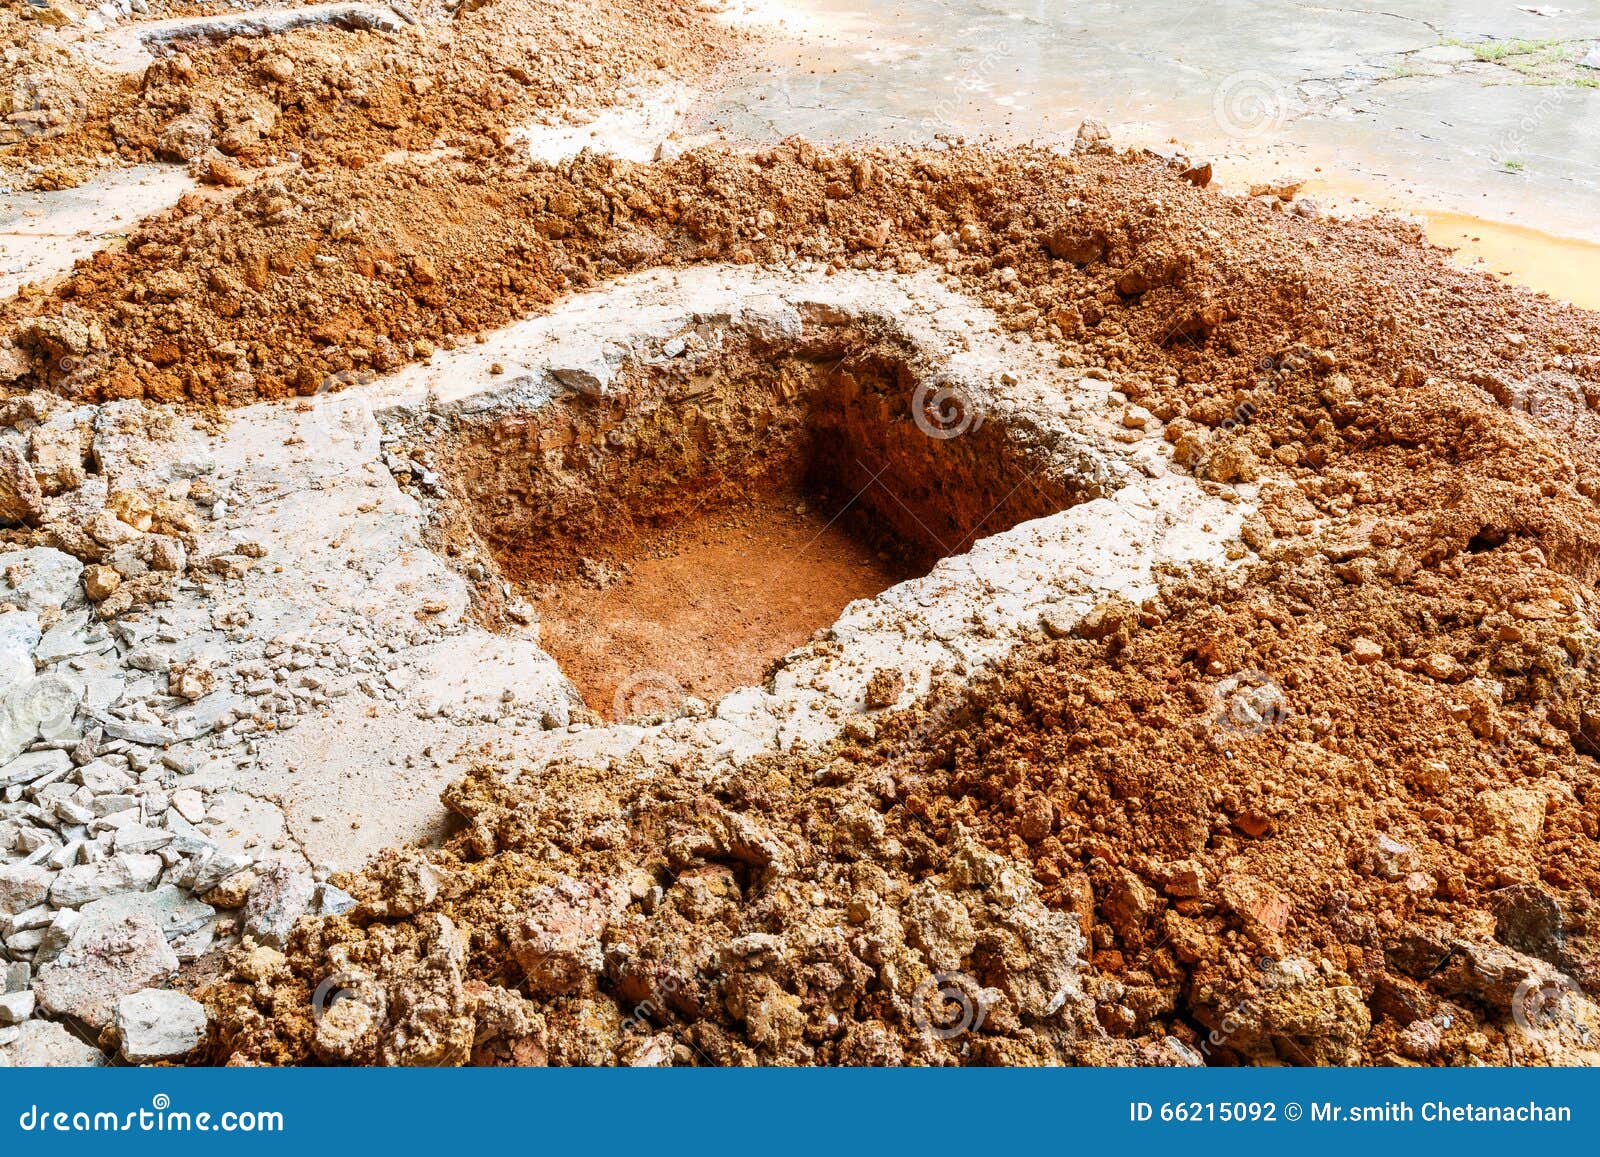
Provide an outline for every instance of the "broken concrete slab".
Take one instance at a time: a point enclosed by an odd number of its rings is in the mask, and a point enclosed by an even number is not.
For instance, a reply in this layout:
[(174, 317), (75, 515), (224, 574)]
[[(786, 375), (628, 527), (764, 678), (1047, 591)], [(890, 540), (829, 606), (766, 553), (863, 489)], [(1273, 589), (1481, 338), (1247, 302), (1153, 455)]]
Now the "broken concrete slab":
[(193, 1052), (204, 1040), (207, 1028), (207, 1018), (204, 1008), (190, 997), (170, 990), (147, 989), (122, 998), (117, 1004), (115, 1022), (121, 1043), (120, 1051), (123, 1058), (132, 1064), (145, 1064), (163, 1061), (179, 1061)]
[(32, 1019), (22, 1024), (17, 1039), (0, 1048), (0, 1067), (96, 1067), (106, 1064), (107, 1058), (100, 1050), (76, 1037), (61, 1024), (51, 1021)]
[(82, 920), (63, 953), (41, 971), (34, 986), (42, 1008), (53, 1015), (71, 1017), (98, 1031), (112, 1022), (118, 1001), (129, 993), (166, 983), (177, 971), (180, 961), (149, 913), (136, 913), (109, 919)]
[(130, 892), (143, 892), (153, 887), (160, 876), (164, 866), (159, 856), (149, 854), (131, 855), (119, 854), (98, 862), (71, 866), (63, 870), (56, 878), (50, 889), (51, 902), (61, 908), (78, 908), (95, 901)]

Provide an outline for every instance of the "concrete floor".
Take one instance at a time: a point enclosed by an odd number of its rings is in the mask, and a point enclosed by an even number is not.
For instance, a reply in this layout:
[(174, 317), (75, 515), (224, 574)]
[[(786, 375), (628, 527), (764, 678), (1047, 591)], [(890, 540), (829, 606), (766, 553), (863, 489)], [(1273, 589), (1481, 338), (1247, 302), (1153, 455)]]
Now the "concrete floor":
[[(1337, 7), (1277, 0), (1196, 4), (1055, 3), (1048, 0), (808, 0), (752, 22), (780, 20), (787, 35), (762, 70), (736, 78), (699, 112), (734, 138), (769, 139), (792, 133), (837, 140), (927, 141), (940, 134), (1066, 143), (1085, 116), (1108, 122), (1119, 143), (1158, 144), (1177, 141), (1217, 162), (1222, 180), (1284, 174), (1314, 179), (1325, 197), (1460, 214), (1600, 243), (1600, 70), (1579, 62), (1600, 57), (1600, 0), (1567, 0), (1544, 16), (1505, 1), (1348, 0)], [(1559, 42), (1537, 51), (1480, 59), (1545, 40)]]

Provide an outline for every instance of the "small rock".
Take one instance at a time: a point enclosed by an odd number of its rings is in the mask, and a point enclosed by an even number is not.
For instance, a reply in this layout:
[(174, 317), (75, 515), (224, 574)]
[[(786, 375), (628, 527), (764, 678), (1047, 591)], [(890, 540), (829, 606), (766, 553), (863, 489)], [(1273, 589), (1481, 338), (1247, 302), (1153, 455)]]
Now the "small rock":
[(357, 902), (350, 894), (335, 886), (327, 883), (320, 883), (316, 887), (310, 910), (317, 916), (334, 916), (341, 915), (357, 907)]
[(1115, 644), (1124, 643), (1131, 637), (1138, 624), (1138, 608), (1126, 598), (1114, 595), (1099, 602), (1075, 625), (1073, 633), (1078, 637), (1093, 641), (1102, 641)]
[(268, 865), (262, 870), (250, 892), (244, 907), (245, 932), (261, 943), (280, 950), (285, 948), (296, 920), (310, 908), (316, 892), (316, 885), (310, 876), (296, 871), (286, 864), (280, 862)]
[(175, 665), (169, 670), (168, 689), (172, 695), (190, 702), (202, 699), (216, 689), (216, 676), (209, 666), (197, 660), (185, 664)]
[(0, 1026), (18, 1025), (30, 1018), (34, 1012), (36, 1001), (35, 993), (31, 991), (22, 991), (0, 995)]
[(1259, 466), (1254, 454), (1245, 446), (1231, 442), (1216, 448), (1207, 460), (1204, 469), (1205, 477), (1212, 481), (1225, 484), (1248, 483), (1256, 480), (1259, 473)]
[(551, 366), (549, 372), (560, 384), (579, 393), (595, 396), (604, 395), (614, 379), (614, 371), (603, 355), (597, 352), (591, 358), (558, 366)]
[(190, 788), (175, 791), (171, 798), (171, 805), (183, 819), (193, 824), (198, 824), (204, 821), (206, 814), (204, 800), (199, 792)]
[(1220, 883), (1220, 894), (1225, 907), (1239, 917), (1246, 934), (1264, 946), (1269, 946), (1286, 930), (1290, 914), (1289, 902), (1281, 891), (1269, 884), (1249, 877), (1235, 875), (1225, 877)]
[(59, 911), (44, 932), (39, 945), (35, 950), (34, 965), (41, 968), (54, 959), (66, 948), (82, 919), (79, 913), (71, 908)]
[(1193, 860), (1183, 860), (1167, 865), (1161, 876), (1162, 888), (1167, 894), (1176, 898), (1194, 898), (1202, 894), (1206, 887), (1206, 874), (1202, 865)]
[(897, 702), (904, 688), (904, 677), (901, 671), (891, 668), (880, 668), (872, 674), (865, 689), (864, 698), (866, 706), (871, 709), (879, 709), (891, 707)]
[(1521, 884), (1502, 889), (1489, 895), (1490, 907), (1496, 917), (1495, 938), (1509, 947), (1559, 966), (1565, 964), (1565, 913), (1561, 902), (1548, 891), (1536, 884)]
[(36, 865), (21, 864), (0, 867), (0, 915), (11, 916), (41, 904), (49, 893), (55, 874), (46, 868)]
[(1364, 637), (1358, 637), (1351, 642), (1350, 654), (1356, 663), (1363, 666), (1370, 665), (1383, 657), (1383, 650), (1380, 644)]
[(190, 112), (175, 118), (160, 135), (157, 145), (160, 156), (167, 161), (188, 162), (202, 158), (212, 146), (216, 134), (210, 116), (201, 112)]
[(1362, 869), (1368, 873), (1390, 881), (1399, 880), (1415, 870), (1417, 861), (1416, 853), (1408, 846), (1395, 840), (1386, 834), (1379, 833), (1371, 846), (1362, 856)]
[(1448, 654), (1434, 653), (1427, 656), (1422, 662), (1422, 667), (1425, 673), (1437, 680), (1448, 680), (1456, 673), (1458, 666), (1454, 658)]
[(1411, 1059), (1419, 1061), (1428, 1061), (1438, 1054), (1442, 1044), (1443, 1031), (1439, 1025), (1430, 1019), (1421, 1019), (1411, 1022), (1400, 1035), (1398, 1045), (1400, 1052)]
[(1072, 152), (1109, 153), (1114, 151), (1111, 135), (1107, 127), (1103, 122), (1093, 119), (1086, 119), (1080, 125), (1075, 136)]
[(115, 838), (115, 849), (119, 854), (138, 855), (154, 852), (170, 843), (174, 837), (172, 832), (136, 823), (130, 823), (118, 828)]
[(0, 522), (11, 524), (37, 525), (43, 514), (44, 497), (33, 471), (17, 447), (10, 441), (0, 442)]
[(204, 1008), (190, 997), (170, 990), (151, 988), (123, 997), (117, 1004), (115, 1022), (121, 1042), (121, 1053), (124, 1059), (135, 1064), (181, 1060), (199, 1047), (206, 1035), (207, 1017)]
[(222, 909), (239, 909), (246, 903), (249, 893), (256, 881), (256, 873), (249, 869), (234, 873), (203, 892), (203, 899), (209, 904)]

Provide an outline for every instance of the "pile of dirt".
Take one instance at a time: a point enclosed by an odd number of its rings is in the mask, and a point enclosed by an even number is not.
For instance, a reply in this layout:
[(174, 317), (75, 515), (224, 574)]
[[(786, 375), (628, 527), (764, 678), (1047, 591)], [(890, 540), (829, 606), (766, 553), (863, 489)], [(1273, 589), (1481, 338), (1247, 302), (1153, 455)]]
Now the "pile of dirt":
[[(0, 15), (0, 80), (0, 121), (13, 125), (0, 156), (0, 173), (8, 183), (47, 188), (75, 184), (105, 161), (194, 161), (207, 180), (242, 185), (249, 169), (295, 161), (307, 167), (372, 165), (396, 150), (456, 149), (473, 156), (498, 151), (517, 127), (608, 104), (625, 88), (701, 78), (736, 49), (740, 38), (693, 6), (666, 0), (609, 0), (580, 4), (562, 0), (499, 0), (401, 5), (388, 31), (315, 25), (268, 36), (239, 36), (214, 43), (197, 37), (161, 44), (153, 64), (130, 76), (101, 69), (78, 47), (97, 38), (83, 30), (77, 45), (23, 0), (13, 0)], [(189, 7), (163, 16), (209, 14)]]
[(558, 295), (630, 270), (686, 261), (824, 261), (841, 267), (940, 268), (998, 308), (1008, 328), (1059, 343), (1070, 362), (1107, 368), (1151, 409), (1213, 427), (1262, 406), (1254, 394), (1297, 371), (1296, 350), (1307, 346), (1413, 386), (1430, 374), (1508, 394), (1517, 382), (1570, 392), (1600, 375), (1580, 312), (1455, 269), (1410, 226), (1388, 219), (1348, 223), (1308, 219), (1191, 186), (1156, 158), (973, 150), (885, 155), (821, 151), (797, 141), (751, 156), (706, 150), (648, 167), (587, 155), (554, 169), (500, 158), (306, 172), (261, 181), (225, 204), (192, 199), (141, 224), (123, 251), (99, 253), (49, 294), (26, 294), (0, 311), (36, 359), (19, 381), (93, 398), (140, 396), (231, 405), (325, 389), (336, 374), (390, 368), (537, 310)]

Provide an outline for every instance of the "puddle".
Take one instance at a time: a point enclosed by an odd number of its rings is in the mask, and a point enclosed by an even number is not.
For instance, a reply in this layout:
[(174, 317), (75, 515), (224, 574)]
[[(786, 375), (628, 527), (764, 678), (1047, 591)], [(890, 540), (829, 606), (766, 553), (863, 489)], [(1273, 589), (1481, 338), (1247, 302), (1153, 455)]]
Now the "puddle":
[(1600, 310), (1600, 244), (1559, 237), (1535, 229), (1447, 213), (1423, 213), (1430, 241), (1457, 250), (1457, 260), (1470, 268), (1478, 268), (1585, 308)]

